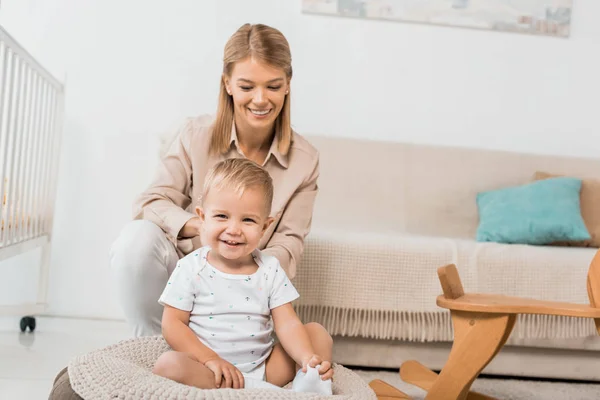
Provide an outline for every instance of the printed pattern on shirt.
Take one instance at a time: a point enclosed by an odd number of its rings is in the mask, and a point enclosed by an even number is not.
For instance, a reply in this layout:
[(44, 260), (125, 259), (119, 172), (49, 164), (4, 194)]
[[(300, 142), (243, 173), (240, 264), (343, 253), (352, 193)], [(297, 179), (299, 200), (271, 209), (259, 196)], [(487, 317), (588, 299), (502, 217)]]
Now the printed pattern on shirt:
[(158, 302), (190, 312), (190, 327), (202, 342), (243, 372), (250, 370), (263, 362), (271, 352), (274, 341), (272, 337), (273, 327), (270, 310), (299, 298), (298, 294), (275, 257), (262, 254), (258, 249), (253, 252), (253, 257), (259, 268), (253, 275), (240, 275), (223, 273), (209, 264), (207, 258), (210, 248), (204, 247), (181, 259), (171, 276)]

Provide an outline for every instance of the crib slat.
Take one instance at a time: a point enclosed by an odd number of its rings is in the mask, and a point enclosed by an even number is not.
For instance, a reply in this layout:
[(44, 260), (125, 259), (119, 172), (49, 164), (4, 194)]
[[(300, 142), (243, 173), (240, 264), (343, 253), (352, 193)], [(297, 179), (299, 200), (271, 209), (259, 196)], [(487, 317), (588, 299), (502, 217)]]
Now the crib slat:
[(9, 180), (10, 184), (7, 193), (7, 217), (4, 222), (9, 224), (5, 228), (7, 244), (15, 243), (14, 234), (15, 221), (13, 215), (17, 206), (17, 201), (15, 192), (18, 185), (18, 172), (20, 141), (20, 136), (18, 135), (21, 110), (22, 84), (22, 80), (23, 62), (21, 58), (16, 56), (15, 80), (14, 101), (15, 105), (11, 119), (12, 123), (8, 131), (13, 138), (13, 144), (11, 147)]
[(34, 119), (33, 120), (35, 93), (35, 76), (34, 71), (30, 68), (28, 68), (27, 73), (28, 90), (27, 95), (27, 116), (24, 131), (25, 131), (25, 135), (24, 139), (25, 143), (23, 154), (25, 165), (23, 173), (23, 191), (20, 195), (23, 213), (19, 228), (19, 235), (23, 241), (30, 239), (28, 228), (28, 221), (30, 213), (29, 203), (30, 195), (29, 191), (30, 187), (30, 167), (33, 162), (33, 154), (31, 150), (33, 145), (31, 130)]
[[(55, 90), (55, 115), (53, 127), (53, 143), (52, 154), (60, 154), (62, 138), (61, 134), (63, 127), (64, 103), (64, 93)], [(56, 198), (55, 194), (57, 190), (58, 176), (58, 170), (60, 158), (56, 155), (52, 160), (50, 170), (51, 172), (49, 181), (50, 185), (50, 191), (51, 195), (48, 202), (50, 210), (54, 210)], [(55, 213), (51, 212), (45, 222), (44, 230), (48, 235), (50, 237), (52, 229), (54, 214)]]
[(14, 148), (13, 158), (12, 162), (11, 179), (12, 183), (11, 188), (10, 195), (12, 199), (12, 208), (9, 214), (9, 221), (10, 223), (8, 236), (12, 244), (19, 240), (17, 234), (18, 216), (21, 211), (21, 198), (17, 195), (21, 189), (22, 183), (21, 175), (22, 167), (23, 133), (25, 97), (26, 91), (26, 81), (25, 76), (26, 66), (23, 60), (19, 58), (18, 78), (15, 115), (14, 133), (16, 136), (16, 144)]
[(44, 202), (44, 194), (43, 190), (44, 186), (44, 167), (46, 158), (48, 154), (46, 150), (47, 144), (47, 123), (49, 116), (49, 86), (45, 81), (42, 86), (42, 115), (40, 124), (40, 128), (38, 140), (40, 141), (40, 149), (38, 159), (38, 164), (36, 167), (36, 206), (34, 212), (34, 236), (36, 237), (42, 234), (40, 222), (43, 216)]
[(40, 145), (37, 132), (39, 131), (41, 96), (41, 77), (34, 71), (33, 76), (32, 121), (30, 132), (32, 144), (29, 150), (31, 154), (31, 162), (28, 167), (27, 202), (27, 207), (26, 205), (28, 219), (27, 232), (27, 238), (35, 238), (33, 227), (33, 216), (35, 204), (35, 170), (38, 160), (38, 152)]
[(51, 214), (50, 203), (50, 199), (51, 195), (50, 191), (51, 183), (51, 167), (53, 159), (51, 156), (53, 154), (55, 130), (52, 128), (55, 126), (56, 112), (56, 96), (55, 92), (51, 87), (49, 95), (49, 118), (47, 122), (46, 133), (47, 138), (46, 145), (46, 156), (44, 161), (43, 180), (43, 194), (42, 196), (45, 200), (42, 209), (41, 218), (39, 222), (40, 226), (39, 228), (42, 233), (50, 233), (46, 231), (47, 226), (47, 222)]
[(2, 239), (4, 222), (4, 208), (6, 204), (4, 192), (6, 183), (5, 176), (6, 167), (8, 163), (7, 160), (8, 143), (9, 137), (8, 132), (3, 128), (6, 121), (5, 113), (7, 104), (6, 98), (8, 94), (7, 86), (8, 82), (8, 75), (9, 60), (11, 51), (4, 43), (0, 42), (0, 54), (1, 60), (0, 81), (2, 84), (0, 92), (0, 244)]
[(23, 110), (23, 119), (20, 134), (22, 142), (20, 170), (19, 181), (19, 189), (17, 197), (19, 200), (19, 212), (15, 219), (18, 224), (15, 228), (16, 241), (21, 241), (26, 240), (24, 229), (23, 229), (27, 219), (27, 214), (25, 193), (27, 182), (27, 171), (31, 161), (29, 156), (30, 134), (29, 127), (31, 112), (31, 101), (32, 97), (31, 84), (31, 68), (26, 65), (25, 72), (25, 94), (23, 100), (24, 105)]
[(12, 163), (12, 156), (14, 151), (15, 139), (12, 133), (14, 116), (14, 109), (13, 111), (14, 100), (13, 96), (15, 87), (17, 82), (17, 75), (15, 72), (17, 65), (17, 57), (14, 53), (10, 52), (11, 58), (9, 73), (9, 84), (7, 85), (8, 93), (7, 97), (5, 101), (8, 103), (5, 115), (5, 122), (3, 126), (8, 137), (7, 143), (5, 147), (4, 155), (3, 159), (4, 163), (2, 170), (5, 183), (3, 189), (3, 193), (4, 203), (2, 211), (2, 220), (4, 223), (4, 229), (2, 229), (2, 239), (0, 243), (0, 247), (5, 247), (10, 238), (8, 233), (10, 221), (8, 219), (8, 211), (11, 207), (10, 188), (12, 181), (6, 186), (6, 179), (9, 169), (6, 167), (10, 166), (9, 157)]
[(39, 187), (41, 183), (40, 174), (39, 172), (41, 168), (41, 157), (43, 150), (42, 135), (43, 137), (43, 121), (45, 117), (45, 95), (46, 89), (43, 81), (40, 80), (39, 84), (38, 113), (39, 111), (35, 133), (36, 140), (36, 153), (35, 162), (31, 167), (33, 171), (33, 201), (31, 213), (31, 217), (32, 233), (33, 237), (37, 237), (39, 233), (37, 229), (37, 216), (40, 205), (40, 192)]

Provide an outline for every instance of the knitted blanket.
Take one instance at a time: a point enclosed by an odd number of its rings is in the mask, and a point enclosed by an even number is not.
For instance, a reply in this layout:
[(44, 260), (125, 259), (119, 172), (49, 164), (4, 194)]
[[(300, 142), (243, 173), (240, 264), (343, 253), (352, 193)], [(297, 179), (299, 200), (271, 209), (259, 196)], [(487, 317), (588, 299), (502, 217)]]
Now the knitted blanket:
[[(539, 299), (589, 304), (586, 288), (587, 271), (597, 249), (549, 246), (512, 245), (436, 237), (406, 236), (362, 233), (334, 232), (312, 232), (307, 238), (305, 249), (294, 284), (302, 296), (294, 305), (303, 322), (319, 322), (333, 335), (356, 336), (380, 339), (394, 339), (425, 342), (454, 340), (450, 313), (436, 305), (435, 300), (442, 292), (436, 268), (452, 263), (456, 264), (466, 292), (492, 293)], [(513, 338), (577, 338), (597, 335), (592, 319), (530, 315), (520, 315), (513, 331)]]
[[(73, 390), (86, 400), (96, 400), (114, 398), (122, 399), (193, 400), (269, 400), (273, 399), (282, 400), (300, 399), (305, 400), (376, 400), (375, 394), (358, 375), (338, 364), (334, 364), (333, 396), (324, 396), (315, 394), (269, 389), (222, 389), (204, 390), (181, 384), (153, 374), (151, 370), (158, 356), (171, 349), (161, 336), (152, 336), (122, 341), (116, 344), (72, 359), (68, 366), (68, 372)], [(285, 387), (291, 387), (291, 383)]]

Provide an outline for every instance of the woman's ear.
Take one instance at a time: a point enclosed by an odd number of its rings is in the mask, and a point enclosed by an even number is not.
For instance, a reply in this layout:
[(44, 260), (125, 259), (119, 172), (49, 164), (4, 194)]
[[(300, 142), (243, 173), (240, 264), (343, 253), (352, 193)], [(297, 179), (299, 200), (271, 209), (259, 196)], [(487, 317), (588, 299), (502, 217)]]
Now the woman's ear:
[(223, 73), (222, 78), (223, 82), (226, 90), (229, 95), (231, 95), (231, 90), (229, 78), (224, 74)]

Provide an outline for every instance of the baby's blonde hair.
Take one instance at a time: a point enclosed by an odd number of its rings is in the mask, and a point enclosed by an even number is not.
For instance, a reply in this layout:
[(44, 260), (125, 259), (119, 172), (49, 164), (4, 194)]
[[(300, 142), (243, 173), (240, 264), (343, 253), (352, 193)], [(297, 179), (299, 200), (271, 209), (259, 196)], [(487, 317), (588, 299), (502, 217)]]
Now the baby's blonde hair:
[(270, 215), (273, 197), (273, 186), (272, 179), (266, 170), (251, 160), (243, 158), (233, 158), (219, 162), (210, 169), (206, 176), (200, 201), (201, 205), (206, 198), (210, 190), (227, 188), (234, 190), (241, 197), (246, 189), (255, 188), (261, 190), (264, 195), (266, 214)]

